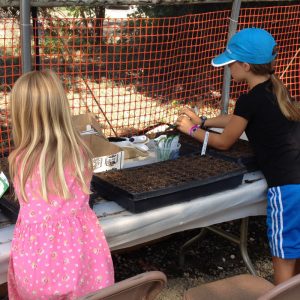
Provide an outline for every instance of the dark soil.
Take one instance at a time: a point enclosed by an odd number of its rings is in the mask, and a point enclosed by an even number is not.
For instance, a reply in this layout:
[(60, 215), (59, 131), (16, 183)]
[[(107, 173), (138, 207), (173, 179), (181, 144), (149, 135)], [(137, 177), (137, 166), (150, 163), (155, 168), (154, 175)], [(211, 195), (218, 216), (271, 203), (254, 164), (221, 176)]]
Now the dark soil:
[(125, 169), (108, 172), (97, 174), (97, 177), (111, 185), (122, 189), (131, 193), (141, 193), (158, 190), (170, 187), (176, 187), (180, 185), (189, 185), (193, 182), (199, 182), (234, 172), (242, 169), (241, 165), (218, 158), (210, 156), (191, 155), (189, 156), (183, 156), (175, 160), (170, 160), (135, 168)]
[[(219, 157), (227, 160), (235, 162), (240, 163), (246, 167), (249, 171), (253, 171), (258, 169), (254, 152), (249, 142), (246, 140), (238, 139), (232, 146), (229, 150), (217, 150), (208, 146), (207, 145), (206, 153), (215, 157)], [(180, 155), (188, 155), (194, 153), (201, 153), (203, 143), (195, 139), (188, 135), (183, 134), (175, 129), (164, 132), (159, 132), (154, 135), (156, 136), (151, 136), (152, 139), (160, 135), (164, 134), (168, 136), (173, 135), (179, 135), (179, 142), (181, 145), (180, 151)], [(209, 129), (208, 129), (211, 133), (219, 133)]]
[[(253, 150), (249, 142), (245, 140), (239, 139), (232, 146), (229, 150), (223, 150), (225, 151), (217, 150), (212, 148), (208, 148), (207, 152), (213, 155), (217, 155), (229, 158), (235, 161), (241, 161), (244, 159), (255, 159)], [(181, 143), (183, 147), (188, 147), (193, 148), (196, 150), (201, 151), (202, 145), (202, 143), (201, 143), (195, 139), (187, 135), (181, 134), (180, 137), (180, 143)], [(217, 133), (218, 132), (210, 131), (213, 133)]]

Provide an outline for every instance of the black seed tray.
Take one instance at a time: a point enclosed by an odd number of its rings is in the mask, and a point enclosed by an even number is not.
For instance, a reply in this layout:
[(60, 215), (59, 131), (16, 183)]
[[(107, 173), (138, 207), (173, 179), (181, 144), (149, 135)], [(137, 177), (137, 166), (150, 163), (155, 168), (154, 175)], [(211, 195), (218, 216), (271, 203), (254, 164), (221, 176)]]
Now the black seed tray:
[(14, 199), (14, 197), (11, 193), (7, 192), (1, 197), (0, 202), (0, 207), (2, 212), (14, 223), (16, 222), (18, 215), (20, 207), (18, 201)]
[(18, 202), (14, 198), (14, 191), (12, 183), (9, 176), (9, 168), (8, 161), (7, 157), (4, 157), (0, 158), (0, 171), (2, 171), (6, 176), (8, 180), (10, 185), (8, 189), (5, 193), (0, 199), (0, 206), (1, 210), (11, 221), (15, 223), (17, 219), (20, 207)]
[(233, 188), (241, 184), (244, 172), (246, 174), (246, 168), (236, 163), (207, 155), (203, 156), (198, 155), (183, 156), (176, 159), (138, 167), (95, 174), (93, 178), (94, 187), (100, 196), (108, 200), (113, 200), (129, 211), (136, 213), (145, 211), (172, 204), (191, 200), (196, 197), (203, 196), (214, 193)]
[[(207, 146), (206, 153), (210, 155), (219, 157), (233, 161), (245, 165), (248, 171), (253, 171), (258, 170), (258, 165), (257, 167), (255, 156), (249, 142), (245, 140), (239, 139), (230, 149), (225, 151), (217, 150)], [(192, 153), (201, 153), (202, 143), (187, 135), (180, 134), (180, 138), (181, 148), (184, 153), (188, 153), (189, 150), (191, 154)]]

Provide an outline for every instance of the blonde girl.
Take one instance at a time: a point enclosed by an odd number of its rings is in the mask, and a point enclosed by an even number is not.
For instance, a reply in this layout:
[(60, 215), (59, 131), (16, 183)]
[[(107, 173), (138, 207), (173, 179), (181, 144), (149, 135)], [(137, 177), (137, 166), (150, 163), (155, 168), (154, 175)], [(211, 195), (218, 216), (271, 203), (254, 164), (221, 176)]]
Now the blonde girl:
[[(185, 133), (190, 135), (201, 142), (208, 138), (208, 145), (218, 149), (225, 150), (231, 147), (241, 135), (245, 131), (249, 141), (253, 147), (259, 166), (265, 177), (268, 184), (268, 196), (267, 219), (268, 236), (274, 267), (274, 279), (276, 284), (280, 283), (299, 273), (300, 273), (300, 141), (300, 112), (298, 103), (292, 99), (286, 88), (275, 74), (273, 68), (276, 55), (276, 43), (272, 35), (263, 29), (255, 28), (248, 28), (240, 31), (233, 36), (229, 42), (226, 51), (212, 60), (212, 65), (216, 67), (228, 65), (233, 79), (238, 82), (244, 81), (248, 84), (249, 92), (238, 97), (233, 115), (224, 115), (214, 118), (208, 119), (204, 117), (199, 118), (190, 108), (184, 108), (177, 120), (178, 129)], [(222, 134), (215, 134), (206, 132), (205, 127), (217, 127), (224, 128)]]
[(14, 149), (9, 157), (10, 174), (13, 179), (16, 196), (20, 204), (20, 210), (13, 237), (8, 274), (8, 283), (9, 299), (13, 300), (56, 299), (75, 299), (81, 296), (114, 283), (114, 273), (110, 251), (103, 232), (94, 213), (90, 208), (88, 202), (90, 193), (89, 189), (92, 172), (89, 150), (82, 141), (79, 134), (72, 125), (68, 101), (61, 82), (54, 72), (47, 70), (29, 72), (20, 77), (14, 85), (11, 95), (11, 111), (13, 130)]

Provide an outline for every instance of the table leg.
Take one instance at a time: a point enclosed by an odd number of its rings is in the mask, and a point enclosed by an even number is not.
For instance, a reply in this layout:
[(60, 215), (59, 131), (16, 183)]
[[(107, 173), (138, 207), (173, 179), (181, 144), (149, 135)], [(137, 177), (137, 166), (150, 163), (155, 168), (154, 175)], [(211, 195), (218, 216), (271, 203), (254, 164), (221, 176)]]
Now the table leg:
[(202, 238), (203, 238), (206, 233), (208, 228), (206, 227), (205, 227), (201, 229), (199, 234), (195, 236), (189, 240), (185, 243), (184, 244), (180, 249), (179, 258), (179, 264), (180, 268), (183, 268), (185, 261), (185, 253), (190, 246), (201, 239)]
[(240, 231), (240, 242), (239, 244), (242, 257), (248, 269), (252, 275), (257, 276), (257, 273), (249, 257), (247, 248), (248, 234), (248, 229), (249, 217), (242, 219)]
[(213, 226), (209, 226), (201, 229), (200, 233), (188, 241), (181, 247), (179, 257), (179, 264), (181, 268), (183, 267), (185, 258), (185, 254), (184, 253), (194, 242), (199, 241), (207, 230), (211, 231), (235, 243), (239, 245), (242, 257), (246, 266), (252, 275), (258, 275), (249, 257), (247, 249), (247, 243), (248, 227), (249, 217), (245, 218), (241, 219), (240, 236), (238, 237), (221, 229), (217, 228)]

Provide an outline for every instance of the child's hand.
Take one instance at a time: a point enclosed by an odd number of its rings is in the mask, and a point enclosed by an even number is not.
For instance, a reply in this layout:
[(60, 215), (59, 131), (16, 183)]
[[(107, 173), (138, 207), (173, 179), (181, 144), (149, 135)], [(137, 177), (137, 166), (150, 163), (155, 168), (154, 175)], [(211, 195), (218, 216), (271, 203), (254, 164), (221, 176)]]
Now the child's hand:
[(180, 131), (186, 134), (190, 134), (190, 129), (195, 125), (191, 120), (190, 118), (185, 115), (180, 115), (176, 121), (176, 128)]
[(195, 124), (199, 125), (201, 122), (200, 118), (195, 114), (194, 110), (189, 107), (185, 106), (187, 107), (185, 107), (181, 110), (179, 114), (181, 115), (185, 115), (189, 117), (194, 124), (195, 126)]

